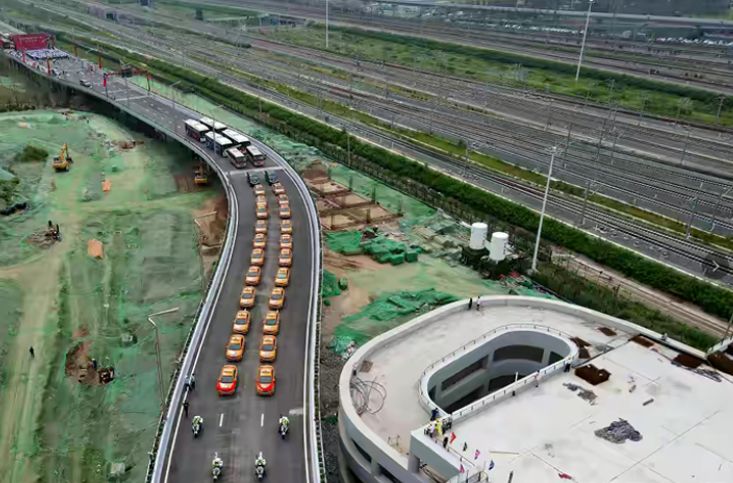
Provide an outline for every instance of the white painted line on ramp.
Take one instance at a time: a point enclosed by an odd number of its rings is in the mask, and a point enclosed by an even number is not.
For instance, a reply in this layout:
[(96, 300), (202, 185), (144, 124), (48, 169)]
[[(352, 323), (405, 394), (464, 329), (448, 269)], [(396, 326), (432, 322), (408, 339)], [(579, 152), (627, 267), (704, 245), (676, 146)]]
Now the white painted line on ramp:
[(222, 413), (220, 414), (219, 423), (219, 427), (222, 427), (223, 423), (224, 415), (224, 413)]
[(264, 425), (264, 413), (261, 413), (261, 427), (265, 426)]
[(290, 410), (289, 411), (289, 415), (292, 416), (301, 416), (304, 414), (304, 410), (303, 407), (297, 407), (299, 408), (294, 408)]

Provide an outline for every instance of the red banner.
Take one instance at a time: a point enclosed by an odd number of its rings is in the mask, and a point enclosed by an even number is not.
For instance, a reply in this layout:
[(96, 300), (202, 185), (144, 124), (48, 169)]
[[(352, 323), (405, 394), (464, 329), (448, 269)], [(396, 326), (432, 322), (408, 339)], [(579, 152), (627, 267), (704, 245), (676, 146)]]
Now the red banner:
[(11, 35), (10, 37), (14, 44), (16, 50), (22, 51), (31, 50), (44, 49), (48, 47), (49, 39), (50, 38), (49, 34), (43, 33), (38, 34), (21, 34)]

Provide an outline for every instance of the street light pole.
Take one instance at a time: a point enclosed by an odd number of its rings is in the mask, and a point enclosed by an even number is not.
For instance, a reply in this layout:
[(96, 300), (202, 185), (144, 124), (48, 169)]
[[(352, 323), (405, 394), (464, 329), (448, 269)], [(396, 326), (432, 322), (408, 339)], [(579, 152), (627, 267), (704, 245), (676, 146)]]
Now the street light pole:
[(162, 366), (160, 350), (159, 328), (152, 318), (152, 317), (175, 312), (180, 309), (176, 307), (174, 308), (148, 315), (148, 322), (154, 327), (155, 333), (155, 344), (158, 380), (161, 407), (163, 407), (165, 401)]
[(691, 230), (692, 224), (696, 215), (697, 210), (698, 206), (699, 199), (697, 196), (690, 200), (694, 202), (692, 213), (691, 213), (687, 223), (686, 230), (685, 239), (689, 239), (690, 237)]
[(558, 148), (554, 145), (551, 150), (551, 156), (548, 171), (546, 185), (544, 193), (542, 205), (535, 243), (533, 256), (531, 266), (531, 272), (534, 273), (537, 269), (537, 260), (542, 228), (551, 181), (552, 174), (555, 156)]
[(585, 25), (581, 47), (576, 72), (575, 81), (576, 83), (579, 79), (583, 56), (586, 42), (592, 6), (594, 0), (588, 0), (588, 7)]

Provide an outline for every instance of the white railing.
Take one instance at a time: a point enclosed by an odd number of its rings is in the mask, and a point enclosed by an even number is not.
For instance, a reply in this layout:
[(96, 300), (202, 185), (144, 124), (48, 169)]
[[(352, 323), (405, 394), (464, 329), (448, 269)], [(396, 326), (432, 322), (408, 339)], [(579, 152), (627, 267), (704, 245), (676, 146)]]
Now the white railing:
[[(429, 412), (436, 408), (443, 417), (450, 416), (453, 423), (482, 408), (532, 382), (562, 369), (566, 363), (574, 361), (578, 354), (578, 348), (570, 340), (572, 336), (556, 329), (546, 326), (534, 324), (523, 324), (509, 324), (495, 328), (466, 343), (432, 363), (422, 372), (418, 385), (419, 400), (422, 405)], [(504, 387), (502, 390), (494, 392), (454, 412), (449, 415), (444, 411), (430, 398), (428, 388), (430, 377), (448, 362), (457, 358), (459, 354), (466, 353), (478, 346), (483, 342), (497, 335), (498, 333), (522, 329), (529, 329), (554, 334), (567, 339), (571, 351), (569, 355), (557, 362)]]

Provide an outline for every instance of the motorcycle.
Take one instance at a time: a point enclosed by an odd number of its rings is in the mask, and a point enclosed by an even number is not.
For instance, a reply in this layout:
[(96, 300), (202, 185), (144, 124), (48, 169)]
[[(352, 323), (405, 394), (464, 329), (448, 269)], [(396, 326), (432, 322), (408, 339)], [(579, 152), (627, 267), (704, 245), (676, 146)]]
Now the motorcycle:
[(218, 457), (218, 453), (216, 453), (212, 462), (212, 468), (211, 473), (214, 481), (218, 480), (222, 473), (223, 469), (223, 460)]
[(255, 461), (255, 473), (258, 480), (263, 480), (265, 476), (266, 472), (266, 463), (263, 456), (262, 452), (260, 451)]
[(289, 429), (288, 425), (282, 423), (279, 425), (279, 429), (278, 431), (282, 439), (285, 439)]
[(202, 428), (201, 427), (201, 423), (199, 422), (195, 422), (192, 426), (192, 430), (194, 438), (196, 438), (199, 434)]

